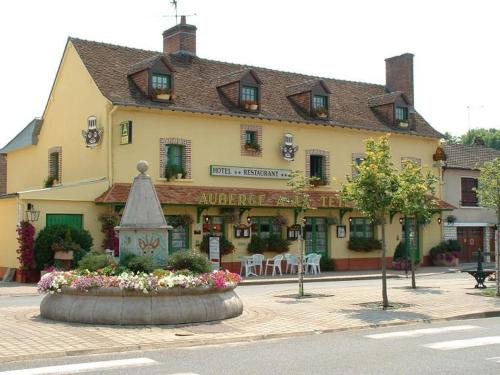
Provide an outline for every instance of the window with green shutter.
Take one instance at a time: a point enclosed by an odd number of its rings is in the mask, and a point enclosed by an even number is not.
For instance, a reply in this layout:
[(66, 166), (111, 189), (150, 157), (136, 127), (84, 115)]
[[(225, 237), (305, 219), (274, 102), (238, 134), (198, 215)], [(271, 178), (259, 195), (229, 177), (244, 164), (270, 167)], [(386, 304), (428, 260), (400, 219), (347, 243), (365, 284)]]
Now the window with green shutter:
[(396, 107), (396, 120), (400, 122), (408, 122), (408, 108), (406, 107)]
[(248, 131), (248, 129), (245, 133), (245, 143), (251, 145), (256, 144), (257, 142), (257, 132), (255, 131)]
[(358, 217), (353, 217), (350, 221), (350, 238), (357, 238), (374, 239), (374, 228), (371, 222), (368, 218)]
[(324, 167), (324, 156), (320, 155), (311, 155), (310, 158), (310, 177), (316, 177), (322, 179), (320, 180), (325, 180)]
[(327, 96), (321, 95), (314, 95), (313, 98), (313, 109), (317, 110), (318, 109), (322, 109), (326, 110), (328, 107), (328, 105)]
[(281, 226), (275, 223), (277, 217), (252, 217), (252, 234), (254, 234), (261, 238), (268, 238), (271, 236), (277, 236), (282, 239), (282, 233)]
[(167, 166), (175, 166), (178, 168), (182, 169), (183, 167), (183, 160), (184, 146), (180, 145), (167, 145), (168, 149), (167, 154)]

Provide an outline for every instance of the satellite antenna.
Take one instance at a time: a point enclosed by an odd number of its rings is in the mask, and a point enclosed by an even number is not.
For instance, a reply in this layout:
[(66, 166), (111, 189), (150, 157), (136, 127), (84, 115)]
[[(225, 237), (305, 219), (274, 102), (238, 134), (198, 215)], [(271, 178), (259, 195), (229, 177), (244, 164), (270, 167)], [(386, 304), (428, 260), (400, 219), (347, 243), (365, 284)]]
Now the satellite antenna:
[[(179, 18), (178, 11), (178, 0), (170, 0), (170, 3), (174, 8), (175, 15), (165, 15), (161, 17), (175, 17), (176, 26), (178, 23), (178, 16)], [(186, 15), (182, 15), (185, 17), (196, 16), (197, 14), (198, 13), (194, 13), (192, 14)]]

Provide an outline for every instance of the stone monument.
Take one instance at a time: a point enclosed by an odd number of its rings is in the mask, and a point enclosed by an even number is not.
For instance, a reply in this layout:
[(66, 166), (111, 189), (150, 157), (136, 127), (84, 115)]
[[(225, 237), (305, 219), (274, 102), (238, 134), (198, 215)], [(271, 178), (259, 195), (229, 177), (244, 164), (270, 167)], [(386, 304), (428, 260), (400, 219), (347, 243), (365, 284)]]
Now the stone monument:
[(167, 262), (168, 252), (168, 229), (172, 228), (167, 225), (160, 202), (157, 195), (154, 185), (150, 177), (146, 173), (149, 167), (146, 161), (140, 160), (136, 166), (140, 174), (134, 178), (129, 194), (120, 224), (116, 229), (119, 237), (120, 255), (120, 261), (124, 257), (131, 254), (142, 256), (151, 256), (156, 264), (160, 266), (165, 266)]

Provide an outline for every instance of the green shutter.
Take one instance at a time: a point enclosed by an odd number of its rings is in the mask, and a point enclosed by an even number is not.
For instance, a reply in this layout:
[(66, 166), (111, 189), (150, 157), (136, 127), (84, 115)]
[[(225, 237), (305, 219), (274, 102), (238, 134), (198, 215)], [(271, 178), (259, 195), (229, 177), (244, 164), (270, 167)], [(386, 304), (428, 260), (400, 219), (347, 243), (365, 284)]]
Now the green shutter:
[(83, 229), (83, 215), (79, 214), (46, 214), (46, 227), (50, 227), (56, 225), (67, 225), (72, 227), (76, 229)]
[(179, 168), (183, 169), (183, 146), (181, 145), (168, 145), (168, 149), (167, 158), (168, 156), (167, 165), (170, 166), (175, 166)]

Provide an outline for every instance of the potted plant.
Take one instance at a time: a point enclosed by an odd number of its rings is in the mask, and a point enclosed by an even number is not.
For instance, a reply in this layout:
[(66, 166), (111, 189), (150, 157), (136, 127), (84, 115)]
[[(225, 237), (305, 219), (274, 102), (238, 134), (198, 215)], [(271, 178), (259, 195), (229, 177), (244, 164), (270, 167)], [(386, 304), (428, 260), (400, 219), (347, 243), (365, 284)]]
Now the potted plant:
[(261, 150), (261, 146), (256, 141), (252, 141), (254, 142), (245, 143), (245, 150), (249, 151), (260, 152)]
[(432, 264), (436, 266), (444, 266), (448, 267), (453, 266), (458, 266), (459, 262), (459, 255), (462, 250), (462, 246), (460, 242), (456, 240), (447, 240), (442, 242), (430, 249), (429, 253), (430, 253)]
[(326, 185), (326, 181), (322, 178), (318, 177), (312, 177), (310, 181), (310, 184), (315, 187), (321, 186), (325, 186)]
[(74, 252), (80, 250), (80, 246), (72, 240), (71, 234), (70, 230), (67, 230), (65, 236), (64, 240), (60, 240), (51, 244), (51, 248), (54, 253), (54, 259), (65, 260), (69, 261), (73, 260), (74, 256)]
[(166, 177), (167, 181), (171, 181), (173, 179), (180, 178), (178, 179), (182, 178), (183, 173), (184, 173), (182, 168), (176, 165), (167, 165), (165, 168), (165, 179)]
[(252, 100), (245, 100), (241, 102), (241, 104), (242, 108), (247, 111), (254, 111), (258, 110), (258, 104), (256, 101)]
[(446, 221), (448, 224), (452, 224), (456, 222), (457, 218), (457, 217), (453, 215), (449, 215), (446, 217)]
[(328, 112), (327, 108), (323, 107), (317, 107), (319, 108), (315, 108), (314, 113), (316, 117), (321, 118), (323, 119), (328, 117)]
[(44, 180), (44, 188), (49, 188), (53, 187), (53, 186), (58, 184), (58, 180), (57, 179), (55, 176), (48, 176), (46, 180)]
[(400, 121), (399, 124), (399, 126), (403, 128), (407, 128), (409, 125), (408, 120), (403, 120), (405, 121)]
[(156, 99), (163, 100), (170, 100), (172, 96), (171, 93), (171, 89), (167, 88), (163, 89), (155, 89), (154, 91), (154, 95)]
[(184, 170), (182, 169), (184, 168), (178, 168), (178, 170), (176, 174), (177, 179), (182, 179), (185, 174)]

